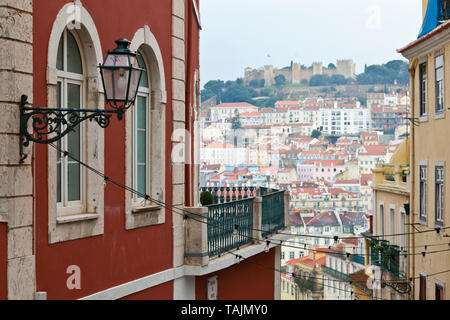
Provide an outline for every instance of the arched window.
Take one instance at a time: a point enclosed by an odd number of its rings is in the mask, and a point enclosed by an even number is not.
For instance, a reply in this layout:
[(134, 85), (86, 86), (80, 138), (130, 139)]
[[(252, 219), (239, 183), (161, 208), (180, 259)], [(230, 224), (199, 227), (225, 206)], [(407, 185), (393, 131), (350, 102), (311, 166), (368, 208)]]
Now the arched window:
[[(150, 81), (147, 70), (147, 65), (142, 54), (140, 53), (137, 57), (139, 67), (145, 70), (142, 74), (135, 103), (135, 108), (132, 108), (132, 139), (132, 182), (133, 188), (141, 194), (150, 194), (151, 184), (150, 174), (151, 170), (150, 152), (151, 140), (150, 134), (151, 134), (150, 126), (151, 122), (150, 103)], [(142, 195), (134, 195), (133, 201), (136, 201), (142, 199)]]
[[(166, 142), (165, 131), (165, 106), (167, 99), (165, 88), (164, 64), (157, 40), (147, 25), (136, 32), (130, 44), (130, 50), (139, 52), (138, 60), (139, 66), (145, 70), (142, 75), (134, 107), (125, 116), (126, 124), (126, 136), (125, 140), (126, 164), (125, 170), (126, 184), (132, 186), (140, 195), (133, 195), (125, 192), (125, 228), (128, 230), (158, 224), (165, 223), (165, 212), (159, 204), (159, 201), (164, 202), (165, 180), (165, 146)], [(149, 200), (143, 199), (144, 194), (150, 196)]]
[[(81, 52), (79, 42), (76, 35), (66, 28), (61, 36), (58, 47), (56, 70), (57, 82), (56, 92), (57, 108), (76, 109), (84, 107), (84, 97), (85, 77)], [(57, 203), (59, 208), (69, 214), (80, 212), (84, 209), (85, 191), (83, 187), (84, 171), (80, 164), (68, 157), (64, 157), (58, 152), (56, 158), (57, 176), (56, 174), (57, 190)], [(76, 127), (69, 133), (56, 143), (59, 148), (67, 151), (76, 158), (84, 161), (83, 143), (84, 127), (82, 123)]]
[[(90, 14), (83, 6), (79, 6), (80, 12), (79, 28), (72, 28), (66, 23), (73, 20), (71, 13), (75, 4), (71, 2), (63, 6), (57, 14), (51, 30), (48, 45), (46, 66), (34, 66), (38, 68), (46, 68), (47, 102), (49, 108), (64, 108), (68, 109), (89, 108), (104, 108), (104, 97), (101, 93), (103, 89), (98, 69), (98, 65), (103, 62), (102, 48), (96, 26)], [(103, 234), (104, 230), (104, 187), (102, 179), (68, 157), (63, 157), (53, 148), (47, 147), (47, 167), (48, 217), (49, 243), (55, 243)], [(69, 152), (73, 157), (95, 168), (100, 172), (104, 172), (104, 131), (96, 122), (85, 121), (56, 143), (61, 149)]]

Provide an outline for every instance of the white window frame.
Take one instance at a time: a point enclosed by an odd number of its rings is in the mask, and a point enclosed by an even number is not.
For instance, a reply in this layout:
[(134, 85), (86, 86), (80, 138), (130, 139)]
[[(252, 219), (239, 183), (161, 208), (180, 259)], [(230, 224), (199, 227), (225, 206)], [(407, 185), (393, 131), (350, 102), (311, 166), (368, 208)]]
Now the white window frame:
[[(132, 180), (132, 185), (133, 189), (137, 190), (137, 145), (136, 147), (137, 141), (137, 105), (138, 97), (143, 97), (146, 101), (146, 174), (146, 194), (151, 195), (151, 172), (152, 172), (151, 168), (152, 164), (151, 159), (151, 122), (151, 110), (150, 106), (151, 100), (150, 92), (151, 84), (149, 78), (149, 88), (139, 86), (135, 106), (132, 110)], [(144, 199), (133, 193), (132, 198), (132, 207), (135, 209), (145, 206), (149, 206), (151, 202)], [(148, 64), (143, 56), (144, 61), (147, 67)]]
[[(149, 82), (148, 92), (140, 88), (141, 93), (148, 94), (148, 130), (149, 142), (147, 150), (148, 162), (147, 169), (149, 172), (147, 176), (147, 190), (146, 194), (152, 198), (148, 201), (137, 198), (130, 193), (125, 193), (125, 229), (128, 230), (165, 223), (165, 210), (159, 204), (150, 201), (154, 199), (165, 203), (165, 170), (166, 172), (165, 150), (167, 142), (165, 135), (165, 110), (167, 99), (167, 94), (165, 90), (165, 83), (164, 66), (161, 52), (157, 40), (147, 25), (137, 30), (130, 44), (130, 50), (140, 52), (146, 65)], [(126, 125), (125, 152), (126, 156), (125, 173), (125, 178), (126, 184), (131, 186), (136, 177), (133, 178), (134, 166), (132, 162), (132, 156), (133, 148), (132, 144), (134, 132), (132, 122), (134, 115), (125, 117)]]
[[(82, 51), (81, 42), (77, 34), (65, 28), (61, 36), (63, 40), (63, 70), (56, 70), (57, 83), (61, 83), (61, 99), (60, 104), (61, 108), (68, 108), (67, 104), (68, 94), (68, 85), (72, 84), (80, 86), (80, 104), (79, 108), (85, 108), (86, 96), (84, 90), (86, 73), (84, 56)], [(86, 169), (80, 164), (80, 200), (72, 201), (67, 201), (67, 168), (68, 170), (67, 162), (70, 159), (61, 155), (61, 202), (57, 202), (57, 212), (58, 216), (64, 216), (84, 213), (86, 206), (85, 202), (86, 198), (85, 194), (86, 190)], [(77, 44), (81, 59), (82, 67), (82, 74), (79, 74), (66, 71), (68, 66), (67, 63), (67, 33), (70, 31)], [(85, 162), (86, 155), (84, 151), (85, 149), (85, 136), (86, 134), (85, 123), (79, 124), (80, 134), (80, 161)], [(68, 138), (68, 134), (60, 140), (62, 150), (68, 150), (67, 144)]]
[[(419, 79), (419, 117), (421, 121), (426, 121), (427, 119), (428, 103), (428, 96), (427, 98), (428, 90), (427, 86), (428, 84), (428, 65), (427, 61), (422, 61), (424, 62), (420, 62), (419, 67), (419, 73), (418, 71)], [(424, 78), (423, 76), (422, 71), (422, 66), (424, 66), (425, 74)], [(423, 108), (423, 113), (422, 111)]]
[[(72, 201), (67, 200), (68, 193), (67, 186), (67, 174), (69, 158), (61, 155), (61, 202), (57, 202), (57, 212), (58, 216), (65, 216), (85, 213), (86, 207), (86, 168), (80, 164), (80, 200)], [(84, 81), (70, 79), (69, 76), (74, 74), (57, 70), (57, 81), (61, 83), (62, 96), (61, 107), (66, 109), (68, 86), (70, 84), (80, 85), (80, 102), (81, 100), (80, 108), (84, 108), (85, 100), (84, 87), (85, 89)], [(85, 123), (79, 124), (80, 132), (80, 162), (86, 162), (86, 144), (85, 140), (86, 136), (86, 132)], [(61, 139), (61, 150), (68, 150), (68, 134)]]
[(395, 245), (397, 242), (397, 237), (394, 235), (397, 234), (396, 227), (397, 223), (396, 218), (396, 210), (395, 205), (393, 205), (391, 204), (389, 209), (390, 215), (390, 229), (391, 239), (390, 243)]
[(419, 168), (418, 166), (419, 176), (419, 221), (423, 223), (426, 223), (428, 214), (427, 213), (427, 208), (428, 186), (427, 180), (428, 174), (428, 169), (427, 162), (419, 162)]
[[(434, 169), (435, 175), (435, 225), (439, 226), (443, 226), (444, 222), (445, 202), (445, 163), (442, 161), (436, 161), (435, 164), (435, 171)], [(436, 176), (438, 168), (442, 168), (442, 178), (441, 176), (438, 182), (438, 177)], [(437, 193), (440, 191), (436, 189), (437, 187), (439, 181), (439, 185), (442, 185), (442, 189), (440, 193)], [(438, 207), (439, 200), (436, 198), (439, 197), (440, 195), (440, 199), (441, 203)]]
[(384, 207), (385, 209), (384, 203), (380, 203), (379, 205), (380, 211), (380, 219), (379, 223), (381, 238), (384, 239), (385, 235), (385, 212)]
[[(440, 114), (444, 113), (445, 105), (445, 72), (444, 68), (445, 66), (444, 53), (442, 52), (435, 55), (434, 59), (435, 71), (435, 91), (434, 89), (435, 95), (435, 112), (436, 114)], [(438, 92), (438, 83), (437, 74), (439, 69), (441, 69), (442, 73), (442, 79), (440, 80), (442, 85), (442, 91)], [(438, 67), (437, 66), (437, 62), (438, 58), (442, 58), (442, 65)], [(438, 103), (441, 98), (442, 102), (442, 109), (438, 109), (439, 103)]]
[[(57, 205), (57, 186), (56, 182), (57, 174), (56, 166), (57, 154), (53, 148), (47, 147), (47, 153), (48, 159), (47, 163), (48, 227), (48, 240), (49, 244), (104, 234), (104, 189), (103, 180), (93, 173), (86, 170), (81, 184), (82, 196), (84, 207), (73, 208), (61, 210), (61, 205)], [(83, 82), (82, 95), (82, 104), (91, 108), (103, 108), (104, 96), (98, 93), (103, 91), (97, 66), (103, 62), (103, 52), (99, 36), (94, 22), (88, 11), (80, 5), (79, 28), (71, 30), (77, 42), (81, 56), (84, 76), (75, 75), (73, 80)], [(67, 23), (72, 20), (73, 3), (66, 3), (57, 14), (51, 30), (47, 54), (47, 99), (49, 108), (57, 108), (57, 87), (58, 81), (65, 76), (57, 70), (57, 57), (60, 40), (67, 27)], [(84, 161), (104, 173), (104, 129), (100, 128), (97, 123), (87, 121), (81, 125), (83, 129), (81, 141)]]

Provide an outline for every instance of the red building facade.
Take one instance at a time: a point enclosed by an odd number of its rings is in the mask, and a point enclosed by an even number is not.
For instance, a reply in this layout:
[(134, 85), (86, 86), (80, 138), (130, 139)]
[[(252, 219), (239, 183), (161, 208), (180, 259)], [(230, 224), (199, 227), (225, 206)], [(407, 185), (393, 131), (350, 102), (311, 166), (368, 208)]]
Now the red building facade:
[[(184, 213), (196, 211), (206, 215), (207, 210), (199, 208), (198, 181), (199, 128), (196, 121), (200, 112), (199, 86), (199, 37), (201, 26), (198, 0), (132, 1), (112, 0), (108, 2), (93, 0), (0, 1), (0, 10), (21, 14), (15, 19), (5, 21), (0, 36), (12, 57), (0, 73), (12, 81), (0, 91), (1, 101), (6, 101), (11, 115), (0, 123), (0, 142), (11, 148), (11, 153), (0, 160), (0, 174), (3, 178), (0, 198), (0, 299), (205, 299), (208, 279), (218, 276), (217, 299), (277, 298), (277, 273), (248, 262), (237, 265), (233, 255), (212, 261), (212, 256), (200, 263), (187, 262), (189, 239)], [(122, 120), (112, 117), (110, 125), (103, 130), (93, 121), (84, 123), (55, 144), (110, 178), (150, 196), (150, 200), (137, 196), (105, 179), (46, 144), (32, 143), (24, 149), (27, 159), (20, 161), (19, 101), (22, 94), (28, 95), (28, 102), (34, 107), (106, 108), (104, 94), (98, 67), (119, 37), (131, 40), (130, 49), (141, 54), (140, 67), (145, 69), (135, 104), (125, 114)], [(264, 246), (255, 241), (245, 248), (254, 259), (274, 268), (279, 267), (279, 247), (274, 244), (268, 253), (263, 252)], [(236, 296), (231, 280), (244, 286)], [(204, 227), (201, 232), (203, 243), (207, 243)], [(255, 274), (260, 276), (258, 285), (253, 286)], [(198, 255), (207, 256), (204, 246)], [(228, 284), (221, 286), (221, 278)]]

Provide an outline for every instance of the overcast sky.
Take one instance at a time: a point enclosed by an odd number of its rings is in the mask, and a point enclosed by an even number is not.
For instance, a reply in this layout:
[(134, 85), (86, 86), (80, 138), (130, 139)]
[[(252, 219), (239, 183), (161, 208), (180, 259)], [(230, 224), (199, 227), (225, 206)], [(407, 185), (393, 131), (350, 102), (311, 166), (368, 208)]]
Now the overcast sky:
[(356, 73), (361, 73), (364, 69), (364, 64), (381, 64), (394, 59), (404, 59), (395, 51), (417, 38), (422, 22), (422, 1), (418, 0), (201, 0), (200, 7), (202, 30), (200, 36), (200, 62), (202, 87), (208, 80), (234, 80), (239, 77), (243, 77), (245, 67), (260, 68), (267, 64), (280, 68), (290, 65), (291, 60), (310, 66), (313, 62), (322, 61), (326, 67), (330, 62), (335, 63), (337, 59), (353, 59), (356, 64)]

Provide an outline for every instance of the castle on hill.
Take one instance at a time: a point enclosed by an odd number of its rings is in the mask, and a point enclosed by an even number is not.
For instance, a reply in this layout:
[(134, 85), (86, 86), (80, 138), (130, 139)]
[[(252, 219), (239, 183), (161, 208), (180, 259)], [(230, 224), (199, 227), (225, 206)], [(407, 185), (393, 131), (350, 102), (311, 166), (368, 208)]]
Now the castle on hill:
[(313, 75), (326, 75), (330, 76), (337, 75), (342, 75), (347, 78), (356, 79), (355, 64), (350, 58), (346, 60), (337, 60), (335, 67), (329, 67), (331, 68), (323, 67), (323, 62), (314, 62), (310, 68), (305, 68), (299, 63), (292, 63), (291, 67), (279, 69), (274, 68), (273, 65), (267, 65), (262, 69), (245, 68), (244, 82), (247, 86), (252, 80), (260, 80), (264, 79), (264, 86), (270, 86), (275, 84), (275, 77), (282, 74), (285, 78), (287, 83), (294, 84), (300, 84), (304, 80), (309, 81)]

